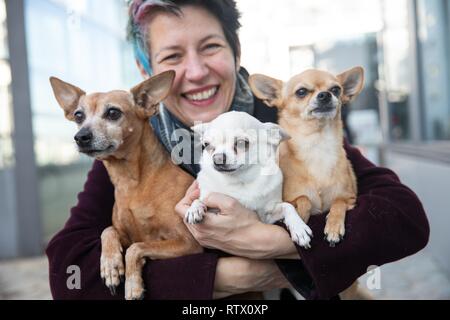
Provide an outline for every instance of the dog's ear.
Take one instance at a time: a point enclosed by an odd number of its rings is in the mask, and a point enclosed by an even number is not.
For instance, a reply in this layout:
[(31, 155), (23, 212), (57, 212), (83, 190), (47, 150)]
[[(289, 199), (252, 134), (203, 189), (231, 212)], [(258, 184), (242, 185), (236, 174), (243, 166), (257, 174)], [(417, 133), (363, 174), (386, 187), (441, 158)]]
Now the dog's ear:
[(255, 74), (249, 77), (249, 84), (255, 96), (263, 101), (267, 105), (270, 107), (282, 108), (282, 97), (283, 81), (269, 77), (264, 75), (259, 74)]
[(352, 101), (355, 97), (359, 95), (362, 90), (364, 86), (364, 69), (361, 67), (356, 67), (348, 70), (337, 76), (337, 78), (341, 84), (344, 90), (343, 95), (343, 102), (344, 104)]
[(64, 110), (65, 116), (68, 120), (73, 121), (74, 119), (74, 114), (73, 114), (75, 110), (78, 106), (80, 98), (85, 95), (85, 92), (79, 88), (75, 86), (65, 82), (55, 77), (51, 77), (50, 80), (51, 85), (56, 99), (61, 108)]
[(130, 90), (131, 94), (133, 95), (134, 101), (136, 105), (144, 110), (143, 116), (147, 118), (155, 114), (158, 104), (164, 100), (169, 94), (172, 87), (175, 76), (175, 71), (170, 70), (159, 74), (152, 77), (144, 81)]
[(291, 139), (291, 136), (280, 126), (276, 124), (272, 123), (264, 123), (264, 129), (268, 131), (268, 142), (273, 145), (277, 146), (282, 142)]

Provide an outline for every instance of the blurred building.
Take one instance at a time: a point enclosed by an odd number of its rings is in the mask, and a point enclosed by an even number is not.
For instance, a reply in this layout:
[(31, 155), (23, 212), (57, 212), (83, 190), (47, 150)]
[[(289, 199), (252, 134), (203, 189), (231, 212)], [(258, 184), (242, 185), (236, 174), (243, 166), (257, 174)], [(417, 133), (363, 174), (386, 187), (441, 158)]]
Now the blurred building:
[(131, 49), (125, 40), (126, 8), (124, 0), (95, 1), (81, 0), (0, 0), (0, 220), (0, 258), (42, 254), (46, 242), (63, 226), (69, 215), (70, 207), (76, 204), (76, 195), (82, 188), (92, 161), (78, 154), (73, 139), (77, 127), (66, 120), (54, 97), (48, 80), (51, 75), (82, 87), (85, 91), (103, 91), (115, 88), (127, 89), (139, 81)]
[(243, 28), (241, 35), (243, 56), (242, 63), (253, 73), (264, 73), (284, 80), (308, 68), (321, 68), (336, 73), (356, 65), (361, 65), (365, 68), (367, 77), (364, 92), (351, 107), (348, 120), (357, 144), (365, 150), (366, 155), (374, 162), (391, 168), (398, 173), (403, 182), (410, 187), (419, 195), (429, 216), (431, 227), (431, 237), (428, 249), (450, 276), (450, 241), (447, 230), (450, 226), (450, 217), (446, 211), (450, 204), (448, 193), (450, 177), (450, 67), (448, 58), (450, 54), (450, 2), (446, 0), (342, 0), (338, 1), (328, 0), (305, 1), (285, 0), (278, 3), (268, 0), (260, 0), (257, 7), (252, 1), (241, 0), (239, 4), (243, 13)]
[(450, 185), (450, 105), (449, 97), (450, 81), (449, 51), (450, 47), (450, 2), (446, 0), (404, 0), (400, 1), (382, 1), (384, 24), (380, 39), (381, 54), (380, 61), (380, 80), (378, 87), (380, 94), (380, 114), (384, 140), (383, 145), (383, 163), (399, 174), (404, 183), (413, 189), (419, 196), (428, 214), (431, 226), (431, 238), (428, 248), (450, 275), (450, 244), (448, 231), (450, 220), (447, 209), (450, 205), (449, 189)]

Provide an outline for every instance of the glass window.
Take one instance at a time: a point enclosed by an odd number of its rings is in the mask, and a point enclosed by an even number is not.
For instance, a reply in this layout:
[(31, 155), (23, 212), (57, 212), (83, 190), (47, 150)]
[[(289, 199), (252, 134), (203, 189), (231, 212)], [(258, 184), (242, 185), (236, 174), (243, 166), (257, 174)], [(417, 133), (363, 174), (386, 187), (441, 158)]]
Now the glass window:
[(11, 74), (7, 44), (6, 12), (5, 2), (2, 0), (0, 3), (0, 170), (11, 167), (14, 161), (13, 158), (13, 145), (11, 136), (13, 129), (13, 122), (11, 106), (10, 83), (11, 85)]
[(114, 89), (127, 89), (141, 81), (131, 50), (125, 40), (126, 18), (126, 10), (125, 1), (121, 0), (100, 1), (96, 0), (26, 0), (26, 23), (31, 97), (36, 158), (38, 167), (41, 210), (43, 216), (44, 234), (47, 240), (62, 227), (69, 214), (70, 207), (76, 203), (76, 194), (81, 191), (92, 160), (78, 154), (73, 138), (76, 132), (76, 125), (67, 121), (53, 95), (49, 81), (51, 75), (80, 87), (87, 92), (106, 91)]
[[(382, 36), (383, 58), (384, 62), (381, 69), (381, 78), (384, 79), (387, 104), (386, 109), (389, 114), (389, 132), (391, 141), (409, 141), (414, 138), (420, 141), (429, 142), (443, 140), (450, 140), (450, 66), (448, 61), (449, 51), (449, 21), (450, 3), (445, 0), (418, 0), (415, 12), (408, 8), (408, 0), (383, 1), (385, 28)], [(417, 26), (413, 25), (412, 20), (416, 20)], [(413, 36), (417, 32), (417, 41)], [(413, 120), (413, 115), (419, 118)]]
[(424, 128), (423, 132), (425, 140), (450, 140), (450, 98), (449, 65), (448, 61), (449, 53), (449, 35), (448, 15), (450, 5), (448, 1), (442, 0), (418, 0), (419, 47), (421, 67), (420, 71), (423, 100), (423, 119)]
[(396, 1), (383, 1), (382, 9), (384, 21), (384, 29), (381, 36), (382, 52), (382, 64), (380, 70), (380, 75), (384, 82), (384, 88), (386, 95), (387, 104), (386, 109), (388, 113), (389, 125), (389, 140), (396, 141), (409, 140), (411, 136), (410, 127), (410, 102), (411, 80), (413, 75), (411, 71), (410, 42), (410, 34), (408, 16), (408, 7), (407, 0), (398, 0)]

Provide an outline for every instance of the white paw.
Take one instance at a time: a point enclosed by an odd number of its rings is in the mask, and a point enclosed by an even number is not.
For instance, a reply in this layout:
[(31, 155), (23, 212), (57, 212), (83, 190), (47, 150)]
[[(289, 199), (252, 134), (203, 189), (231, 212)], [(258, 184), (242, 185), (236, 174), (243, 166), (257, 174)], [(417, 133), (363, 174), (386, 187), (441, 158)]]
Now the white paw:
[(112, 295), (116, 295), (116, 288), (119, 286), (123, 279), (125, 272), (123, 261), (123, 258), (121, 254), (116, 254), (108, 257), (102, 253), (100, 264), (101, 277), (106, 285), (109, 289)]
[(189, 224), (197, 224), (202, 222), (207, 209), (205, 205), (200, 201), (196, 199), (188, 210), (185, 216), (185, 221)]
[(284, 215), (284, 220), (285, 224), (289, 230), (293, 241), (300, 246), (306, 249), (310, 249), (311, 248), (310, 244), (312, 236), (312, 231), (305, 222), (301, 219), (296, 210), (292, 205), (285, 203), (281, 204)]
[(125, 283), (125, 296), (126, 300), (142, 300), (144, 297), (144, 286), (142, 278), (138, 276), (130, 276), (132, 277), (127, 277)]
[(312, 231), (306, 224), (302, 223), (295, 223), (295, 224), (288, 226), (291, 236), (292, 240), (300, 246), (306, 249), (310, 249), (311, 248), (310, 244), (312, 236)]

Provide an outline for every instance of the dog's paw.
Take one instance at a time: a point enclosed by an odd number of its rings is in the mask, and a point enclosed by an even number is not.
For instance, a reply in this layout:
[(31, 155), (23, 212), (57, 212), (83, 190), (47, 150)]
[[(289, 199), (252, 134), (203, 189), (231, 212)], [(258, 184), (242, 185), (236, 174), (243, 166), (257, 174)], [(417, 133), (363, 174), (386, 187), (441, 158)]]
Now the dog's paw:
[(305, 224), (296, 224), (296, 225), (290, 228), (290, 232), (292, 240), (297, 244), (302, 247), (306, 249), (310, 249), (311, 248), (310, 241), (311, 243), (312, 234), (312, 230)]
[(345, 233), (345, 224), (343, 220), (341, 219), (336, 219), (329, 217), (331, 218), (327, 219), (326, 225), (324, 231), (325, 236), (325, 240), (329, 242), (330, 246), (330, 247), (334, 247), (342, 240), (343, 240)]
[(116, 295), (116, 289), (120, 284), (123, 280), (125, 274), (125, 270), (122, 256), (120, 253), (109, 255), (102, 253), (100, 260), (100, 265), (101, 277), (106, 285), (109, 289), (112, 295)]
[(186, 223), (191, 224), (197, 224), (202, 222), (207, 209), (205, 205), (200, 201), (196, 199), (188, 210), (185, 216), (185, 219)]
[(144, 297), (144, 284), (142, 278), (138, 276), (131, 276), (126, 278), (125, 285), (125, 299), (128, 300), (142, 300)]

